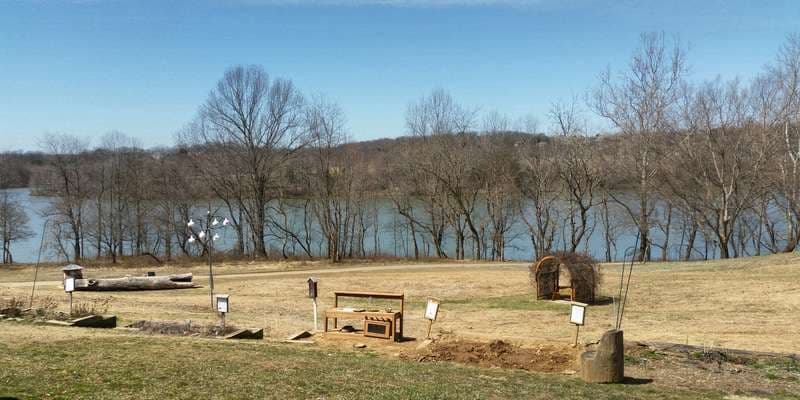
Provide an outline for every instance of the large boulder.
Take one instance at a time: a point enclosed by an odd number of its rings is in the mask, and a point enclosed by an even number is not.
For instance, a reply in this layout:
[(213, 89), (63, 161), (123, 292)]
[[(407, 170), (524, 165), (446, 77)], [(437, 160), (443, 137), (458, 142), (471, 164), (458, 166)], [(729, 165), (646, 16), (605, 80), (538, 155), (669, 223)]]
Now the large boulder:
[(90, 315), (84, 317), (75, 319), (71, 321), (71, 325), (77, 327), (100, 328), (115, 328), (117, 324), (117, 320), (116, 316), (112, 315)]

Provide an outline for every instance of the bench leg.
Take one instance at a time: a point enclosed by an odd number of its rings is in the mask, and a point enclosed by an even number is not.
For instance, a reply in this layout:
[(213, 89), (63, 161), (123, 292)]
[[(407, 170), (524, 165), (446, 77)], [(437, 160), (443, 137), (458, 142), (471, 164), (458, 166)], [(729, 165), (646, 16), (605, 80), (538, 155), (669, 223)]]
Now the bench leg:
[(398, 342), (402, 340), (403, 336), (403, 321), (402, 317), (395, 317), (393, 329), (394, 332), (396, 326), (397, 328), (399, 323), (399, 332), (395, 334), (395, 338), (393, 339)]

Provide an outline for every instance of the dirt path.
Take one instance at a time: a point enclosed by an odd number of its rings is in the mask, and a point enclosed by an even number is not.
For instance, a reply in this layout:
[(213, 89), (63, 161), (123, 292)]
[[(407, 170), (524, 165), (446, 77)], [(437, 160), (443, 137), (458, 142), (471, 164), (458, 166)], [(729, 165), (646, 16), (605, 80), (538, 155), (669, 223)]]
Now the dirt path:
[[(380, 271), (380, 272), (440, 269), (483, 269), (500, 267), (515, 268), (528, 268), (528, 263), (491, 262), (489, 263), (447, 263), (413, 264), (370, 266), (351, 266), (320, 268), (291, 271), (265, 271), (246, 273), (215, 274), (215, 280), (220, 280), (250, 278), (275, 278), (312, 275), (325, 275), (349, 273)], [(0, 287), (12, 288), (27, 287), (32, 285), (32, 280), (22, 282), (0, 282)], [(47, 280), (37, 282), (37, 287), (56, 286), (62, 285), (62, 281)], [(195, 280), (206, 280), (207, 276), (197, 275)], [(120, 274), (125, 275), (121, 270)]]

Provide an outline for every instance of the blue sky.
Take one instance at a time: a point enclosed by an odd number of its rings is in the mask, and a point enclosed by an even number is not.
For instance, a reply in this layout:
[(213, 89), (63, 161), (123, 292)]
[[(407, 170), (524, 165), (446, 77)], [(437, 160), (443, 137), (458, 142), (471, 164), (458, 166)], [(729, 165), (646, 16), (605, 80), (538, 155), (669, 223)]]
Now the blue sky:
[(688, 43), (692, 79), (750, 77), (771, 60), (788, 33), (800, 32), (800, 2), (790, 1), (478, 0), (322, 0), (140, 1), (44, 0), (28, 1), (0, 0), (0, 150), (34, 150), (45, 132), (76, 134), (97, 142), (103, 134), (116, 129), (139, 139), (147, 147), (174, 144), (173, 134), (191, 118), (226, 68), (238, 64), (261, 64), (273, 76), (289, 78), (307, 94), (323, 94), (340, 103), (346, 113), (350, 135), (357, 140), (405, 135), (404, 113), (407, 103), (442, 86), (461, 102), (487, 111), (498, 110), (515, 118), (532, 112), (545, 124), (549, 103), (581, 95), (595, 84), (599, 71), (624, 67), (642, 31), (663, 31)]

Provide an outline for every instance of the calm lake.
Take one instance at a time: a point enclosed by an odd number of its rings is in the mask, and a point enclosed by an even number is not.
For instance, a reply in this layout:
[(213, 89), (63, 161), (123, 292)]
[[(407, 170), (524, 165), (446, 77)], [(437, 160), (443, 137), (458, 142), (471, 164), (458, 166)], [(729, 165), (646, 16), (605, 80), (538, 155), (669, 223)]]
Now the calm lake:
[[(413, 246), (410, 233), (403, 224), (403, 220), (394, 210), (389, 200), (376, 201), (379, 223), (367, 233), (365, 243), (367, 255), (375, 253), (376, 246), (379, 254), (413, 258)], [(44, 212), (51, 204), (52, 198), (40, 196), (32, 196), (29, 189), (7, 189), (23, 205), (30, 219), (29, 226), (36, 235), (26, 240), (12, 243), (12, 252), (15, 262), (26, 263), (35, 262), (42, 238), (42, 232), (45, 221)], [(507, 238), (506, 258), (510, 260), (530, 260), (535, 256), (526, 226), (521, 219), (517, 218)], [(615, 262), (621, 260), (626, 250), (634, 245), (636, 234), (620, 210), (616, 210), (616, 219), (625, 223), (615, 229), (615, 244), (610, 251)], [(593, 223), (588, 238), (580, 249), (602, 261), (605, 257), (606, 250), (603, 227), (601, 223)], [(672, 259), (679, 259), (684, 251), (685, 241), (679, 226), (674, 226), (668, 256)], [(693, 259), (715, 258), (717, 253), (710, 245), (707, 250), (701, 234), (697, 236)], [(313, 244), (312, 248), (317, 255), (325, 249), (320, 232), (312, 232)], [(219, 246), (229, 250), (235, 242), (235, 234), (231, 231), (223, 234)], [(45, 242), (45, 249), (42, 254), (42, 261), (64, 261), (64, 256), (59, 257), (52, 249), (48, 249)], [(451, 257), (455, 254), (455, 244), (451, 233), (445, 242), (445, 249)], [(420, 252), (430, 257), (436, 256), (434, 250), (430, 244), (420, 242)], [(653, 229), (651, 234), (653, 242), (660, 243), (664, 235), (659, 229)], [(279, 255), (282, 243), (270, 239), (269, 244), (275, 255)], [(660, 258), (662, 250), (653, 248), (653, 259)], [(86, 256), (93, 257), (91, 245), (85, 245)], [(564, 245), (563, 241), (556, 238), (556, 247), (561, 250)], [(472, 254), (470, 241), (467, 241), (467, 258)], [(198, 217), (202, 217), (205, 209), (198, 207)]]

